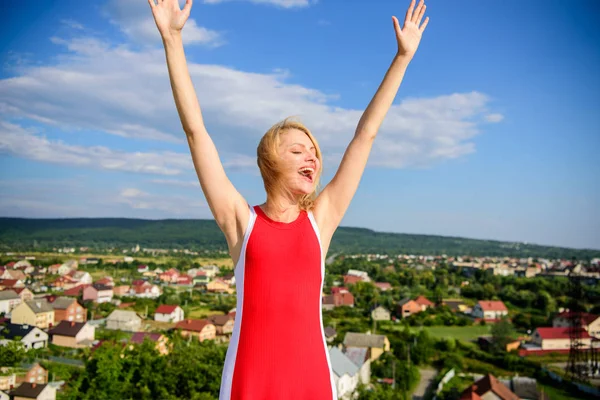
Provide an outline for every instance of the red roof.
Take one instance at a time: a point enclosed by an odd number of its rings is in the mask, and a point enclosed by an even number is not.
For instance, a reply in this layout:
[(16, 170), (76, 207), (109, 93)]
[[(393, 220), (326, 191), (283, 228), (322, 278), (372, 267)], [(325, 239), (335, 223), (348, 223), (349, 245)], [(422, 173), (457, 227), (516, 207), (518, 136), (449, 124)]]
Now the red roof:
[(156, 309), (155, 314), (170, 314), (174, 312), (177, 309), (178, 305), (161, 305)]
[(143, 343), (146, 337), (150, 340), (154, 342), (158, 341), (162, 335), (160, 333), (140, 332), (135, 332), (131, 338), (131, 342), (136, 343)]
[[(542, 327), (536, 329), (539, 335), (543, 339), (570, 339), (570, 334), (576, 332), (575, 328), (563, 327)], [(590, 337), (587, 331), (580, 327), (581, 338), (585, 339)]]
[(188, 331), (194, 331), (201, 332), (203, 328), (207, 325), (212, 324), (210, 321), (206, 320), (200, 320), (186, 319), (186, 320), (178, 322), (176, 326), (177, 329), (180, 329)]
[(479, 301), (478, 303), (483, 311), (508, 311), (506, 307), (502, 301)]
[(502, 400), (519, 400), (519, 397), (496, 379), (492, 374), (488, 374), (477, 381), (463, 392), (460, 398), (462, 400), (480, 400), (484, 396), (491, 391), (496, 397)]
[(92, 286), (89, 284), (81, 284), (79, 285), (74, 287), (70, 289), (64, 291), (63, 294), (66, 296), (79, 296), (83, 290), (87, 287)]
[(420, 305), (430, 306), (434, 306), (434, 303), (433, 303), (423, 296), (418, 296), (415, 300), (416, 303)]

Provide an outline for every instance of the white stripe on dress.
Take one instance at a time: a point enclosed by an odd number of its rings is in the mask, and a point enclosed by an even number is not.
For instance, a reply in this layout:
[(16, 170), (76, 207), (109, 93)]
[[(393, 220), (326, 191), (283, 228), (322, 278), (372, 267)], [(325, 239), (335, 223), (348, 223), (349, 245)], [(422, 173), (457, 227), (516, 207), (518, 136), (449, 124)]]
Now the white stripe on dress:
[(256, 219), (256, 212), (250, 205), (250, 215), (247, 227), (244, 236), (242, 247), (238, 261), (234, 269), (234, 274), (236, 281), (236, 313), (232, 335), (226, 355), (222, 376), (220, 389), (219, 400), (230, 400), (231, 396), (233, 375), (234, 371), (241, 329), (243, 310), (244, 286), (244, 282), (246, 247)]

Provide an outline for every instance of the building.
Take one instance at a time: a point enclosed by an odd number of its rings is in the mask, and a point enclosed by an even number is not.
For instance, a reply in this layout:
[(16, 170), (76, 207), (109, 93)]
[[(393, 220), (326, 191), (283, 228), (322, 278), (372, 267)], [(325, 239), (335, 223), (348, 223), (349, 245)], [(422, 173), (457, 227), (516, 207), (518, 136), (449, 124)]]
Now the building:
[(508, 315), (508, 310), (502, 301), (480, 301), (473, 307), (472, 316), (475, 318), (479, 318), (488, 321), (495, 321), (499, 320)]
[(32, 383), (43, 384), (48, 383), (48, 371), (44, 368), (38, 363), (36, 363), (30, 367), (26, 375), (21, 379), (17, 378), (17, 382), (27, 382)]
[(40, 384), (34, 383), (24, 382), (16, 389), (11, 392), (12, 400), (56, 400), (56, 389), (52, 386), (48, 384)]
[(48, 334), (37, 327), (33, 325), (20, 325), (10, 323), (0, 327), (0, 345), (3, 345), (3, 341), (18, 340), (21, 342), (26, 350), (31, 349), (35, 349), (47, 347), (48, 341)]
[(336, 293), (322, 297), (322, 308), (325, 310), (330, 310), (336, 307), (345, 306), (354, 307), (354, 297), (351, 292), (345, 291), (338, 291)]
[[(566, 350), (570, 349), (572, 329), (575, 328), (555, 327), (541, 327), (536, 329), (531, 338), (531, 341), (543, 350)], [(587, 331), (581, 329), (580, 335), (581, 339), (581, 343), (584, 348), (589, 348), (591, 345), (591, 338)]]
[(54, 308), (48, 303), (46, 299), (34, 299), (36, 300), (24, 302), (15, 307), (11, 313), (11, 323), (16, 324), (24, 324), (36, 326), (41, 329), (46, 329), (50, 327), (54, 324)]
[(112, 301), (113, 295), (113, 288), (110, 286), (95, 283), (89, 286), (88, 286), (83, 289), (83, 301), (91, 300), (97, 303), (104, 303)]
[(387, 321), (391, 320), (391, 316), (390, 311), (385, 308), (381, 306), (379, 306), (372, 310), (371, 315), (372, 319), (376, 321)]
[(0, 314), (10, 314), (11, 310), (18, 306), (21, 302), (21, 298), (16, 292), (15, 290), (9, 290), (0, 291)]
[(157, 321), (166, 322), (170, 322), (175, 323), (184, 320), (184, 312), (180, 306), (176, 305), (160, 305), (155, 311), (154, 319)]
[[(579, 317), (581, 320), (581, 326), (588, 332), (590, 336), (600, 338), (600, 316), (594, 314), (588, 313), (579, 313)], [(555, 316), (553, 320), (553, 327), (572, 327), (572, 320), (578, 317), (573, 313), (566, 311), (567, 312), (562, 312)]]
[(329, 351), (329, 356), (331, 364), (331, 368), (334, 376), (334, 383), (337, 391), (338, 399), (351, 399), (352, 394), (358, 386), (359, 380), (359, 367), (354, 364), (345, 354), (336, 347), (332, 347)]
[(429, 300), (423, 296), (418, 296), (414, 301), (420, 306), (422, 311), (424, 311), (431, 307), (434, 307), (434, 303)]
[(214, 340), (216, 337), (216, 329), (215, 325), (208, 320), (203, 320), (187, 319), (178, 323), (174, 329), (180, 329), (182, 337), (197, 337), (200, 341), (209, 340)]
[(456, 312), (465, 313), (468, 309), (469, 307), (465, 304), (463, 300), (459, 299), (446, 299), (442, 301), (442, 304), (448, 307), (452, 311), (456, 313)]
[(370, 360), (373, 361), (380, 357), (385, 352), (390, 350), (390, 343), (388, 339), (385, 335), (376, 335), (360, 333), (347, 332), (343, 342), (345, 349), (354, 348), (366, 348), (370, 350)]
[(80, 305), (75, 298), (67, 297), (46, 296), (46, 298), (53, 308), (54, 310), (54, 319), (55, 325), (61, 321), (66, 321), (85, 322), (87, 319), (87, 309)]
[(106, 329), (119, 330), (133, 332), (137, 332), (141, 330), (142, 318), (133, 311), (119, 310), (114, 310), (108, 317), (106, 321)]
[(16, 375), (13, 371), (13, 370), (7, 367), (0, 367), (0, 390), (9, 390), (16, 386)]
[(216, 334), (222, 336), (229, 336), (232, 334), (234, 326), (234, 318), (228, 315), (212, 315), (206, 318), (215, 326), (216, 330)]
[(167, 355), (169, 352), (168, 338), (160, 333), (141, 332), (137, 332), (132, 335), (131, 341), (132, 343), (141, 344), (146, 340), (148, 340), (155, 343), (155, 347), (159, 354), (163, 355)]
[(460, 400), (481, 400), (485, 399), (502, 400), (520, 400), (520, 398), (491, 374), (488, 374), (474, 383), (474, 384), (465, 390), (461, 395)]
[(86, 322), (63, 321), (63, 320), (55, 327), (48, 331), (52, 338), (52, 344), (59, 346), (66, 347), (75, 348), (90, 347), (95, 339), (95, 327)]
[(399, 302), (397, 308), (397, 312), (401, 318), (407, 318), (413, 315), (423, 311), (422, 306), (409, 298), (405, 298)]

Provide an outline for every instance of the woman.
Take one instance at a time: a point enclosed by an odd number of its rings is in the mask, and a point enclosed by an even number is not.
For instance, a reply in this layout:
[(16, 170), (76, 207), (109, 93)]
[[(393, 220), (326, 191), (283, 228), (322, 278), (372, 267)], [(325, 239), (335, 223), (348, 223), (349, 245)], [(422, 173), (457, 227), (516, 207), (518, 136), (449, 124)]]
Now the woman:
[(259, 166), (267, 194), (266, 202), (251, 208), (226, 176), (215, 146), (204, 125), (201, 112), (187, 67), (181, 35), (181, 31), (191, 11), (192, 0), (187, 0), (183, 9), (173, 0), (148, 0), (157, 26), (162, 36), (174, 99), (189, 145), (196, 172), (213, 216), (226, 238), (235, 269), (237, 292), (237, 309), (234, 330), (227, 353), (221, 384), (220, 399), (274, 400), (285, 399), (337, 399), (329, 355), (324, 338), (321, 310), (321, 298), (324, 276), (324, 260), (333, 234), (343, 217), (357, 188), (378, 130), (394, 99), (408, 65), (415, 53), (428, 20), (422, 21), (425, 10), (423, 0), (415, 7), (415, 0), (409, 5), (402, 30), (397, 19), (392, 17), (398, 45), (397, 53), (378, 90), (359, 121), (354, 137), (348, 147), (335, 176), (317, 196), (316, 189), (321, 172), (322, 156), (317, 142), (309, 130), (299, 122), (286, 120), (273, 126), (260, 141), (257, 152)]

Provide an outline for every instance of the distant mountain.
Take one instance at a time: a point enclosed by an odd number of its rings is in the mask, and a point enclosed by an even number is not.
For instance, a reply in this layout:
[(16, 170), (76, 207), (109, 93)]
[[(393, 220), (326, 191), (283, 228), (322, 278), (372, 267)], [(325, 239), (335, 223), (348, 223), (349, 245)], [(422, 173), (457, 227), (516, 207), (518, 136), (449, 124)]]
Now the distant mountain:
[[(18, 250), (46, 249), (65, 246), (99, 248), (117, 247), (122, 248), (129, 248), (139, 244), (141, 248), (187, 248), (191, 250), (226, 250), (226, 242), (214, 220), (151, 220), (116, 218), (32, 219), (13, 218), (0, 218), (0, 250)], [(351, 254), (362, 253), (433, 255), (511, 256), (522, 257), (563, 258), (583, 260), (600, 256), (600, 250), (584, 250), (554, 247), (529, 244), (428, 235), (385, 233), (362, 228), (339, 227), (333, 238), (330, 252)]]

